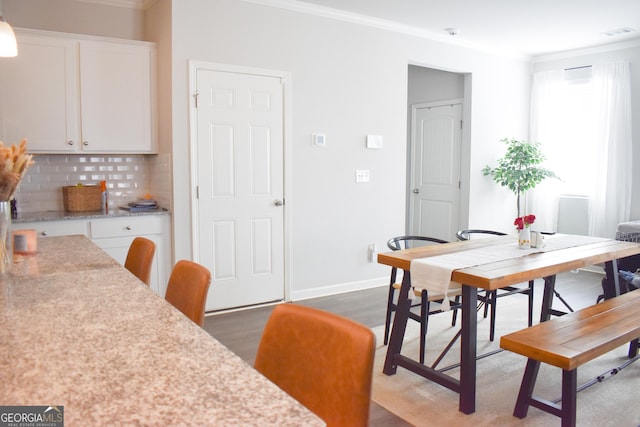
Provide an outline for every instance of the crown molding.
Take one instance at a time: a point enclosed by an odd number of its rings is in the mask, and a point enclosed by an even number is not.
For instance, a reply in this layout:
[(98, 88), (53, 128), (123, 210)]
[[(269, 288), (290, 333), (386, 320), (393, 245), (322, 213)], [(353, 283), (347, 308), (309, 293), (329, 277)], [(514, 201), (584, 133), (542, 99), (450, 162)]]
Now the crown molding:
[(540, 63), (571, 58), (589, 55), (599, 54), (619, 50), (634, 48), (640, 47), (640, 38), (636, 38), (622, 42), (612, 43), (579, 49), (575, 49), (568, 51), (542, 55), (534, 57), (532, 61), (534, 63)]
[(81, 2), (97, 4), (108, 6), (126, 8), (138, 10), (146, 10), (148, 9), (159, 0), (76, 0)]
[(502, 49), (498, 49), (488, 46), (461, 40), (449, 35), (444, 35), (425, 30), (421, 28), (392, 21), (337, 9), (294, 0), (240, 0), (246, 2), (270, 7), (274, 7), (296, 12), (362, 25), (421, 38), (493, 54), (499, 56), (528, 61), (532, 58), (528, 55), (516, 52), (507, 52)]

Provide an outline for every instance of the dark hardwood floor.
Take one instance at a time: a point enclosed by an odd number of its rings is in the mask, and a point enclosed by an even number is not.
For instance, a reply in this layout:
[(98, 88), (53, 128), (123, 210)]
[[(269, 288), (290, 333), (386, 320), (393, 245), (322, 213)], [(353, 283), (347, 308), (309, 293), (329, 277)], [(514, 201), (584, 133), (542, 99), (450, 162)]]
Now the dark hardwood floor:
[[(248, 363), (253, 364), (262, 332), (273, 307), (272, 305), (212, 315), (206, 317), (204, 329)], [(300, 301), (296, 303), (317, 308), (347, 317), (370, 327), (384, 325), (388, 287), (384, 286), (371, 289)], [(577, 309), (592, 305), (600, 292), (600, 282), (602, 275), (585, 271), (574, 273), (565, 273), (558, 276), (555, 289), (571, 304), (572, 308)], [(372, 401), (370, 425), (390, 427), (411, 425)], [(541, 298), (543, 281), (539, 279), (536, 283), (536, 298)], [(556, 297), (554, 301), (554, 308), (564, 309)]]

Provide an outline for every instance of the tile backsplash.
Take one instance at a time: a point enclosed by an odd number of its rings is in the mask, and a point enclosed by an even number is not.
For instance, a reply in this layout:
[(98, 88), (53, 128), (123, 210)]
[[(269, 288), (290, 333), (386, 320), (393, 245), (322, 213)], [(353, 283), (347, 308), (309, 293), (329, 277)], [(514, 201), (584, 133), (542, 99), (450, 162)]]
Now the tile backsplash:
[(114, 209), (149, 193), (164, 207), (169, 208), (171, 189), (170, 155), (113, 155), (34, 155), (35, 163), (28, 170), (20, 184), (15, 197), (17, 202), (19, 212), (63, 211), (62, 187), (76, 184), (93, 185), (103, 180), (107, 180), (109, 207)]

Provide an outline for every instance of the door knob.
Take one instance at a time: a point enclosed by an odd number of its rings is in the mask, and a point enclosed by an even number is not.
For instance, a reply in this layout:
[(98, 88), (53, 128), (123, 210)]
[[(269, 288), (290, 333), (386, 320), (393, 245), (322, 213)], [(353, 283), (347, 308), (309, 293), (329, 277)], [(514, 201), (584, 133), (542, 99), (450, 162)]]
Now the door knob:
[(278, 207), (280, 207), (284, 205), (284, 201), (278, 199), (274, 201), (274, 205)]
[(414, 195), (415, 194), (419, 194), (420, 190), (417, 188), (413, 190)]

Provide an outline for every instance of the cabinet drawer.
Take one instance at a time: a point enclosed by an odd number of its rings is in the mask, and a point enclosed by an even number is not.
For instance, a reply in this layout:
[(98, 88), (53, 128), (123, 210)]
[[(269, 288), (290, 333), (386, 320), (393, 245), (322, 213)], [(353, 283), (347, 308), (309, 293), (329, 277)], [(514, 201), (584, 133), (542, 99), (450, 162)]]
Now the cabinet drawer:
[(123, 237), (155, 234), (162, 234), (162, 219), (158, 216), (149, 216), (140, 217), (131, 217), (110, 219), (94, 220), (90, 221), (90, 235), (91, 239), (102, 238)]
[(39, 237), (74, 235), (83, 235), (88, 236), (87, 224), (86, 221), (78, 220), (67, 220), (63, 221), (45, 221), (39, 222), (17, 223), (12, 224), (12, 230), (29, 229), (35, 229)]

